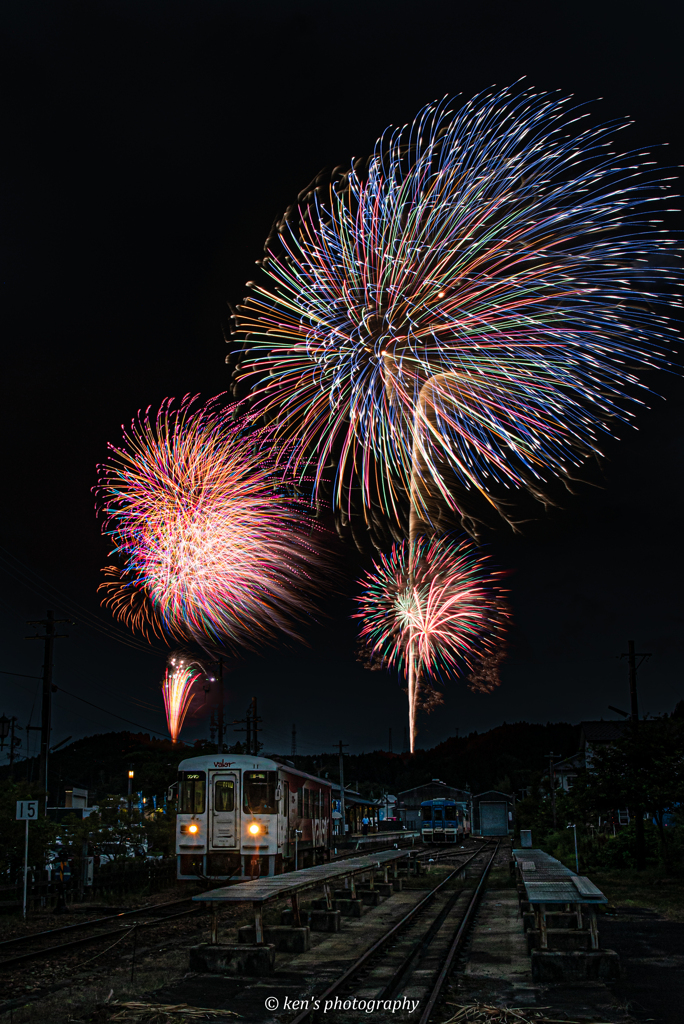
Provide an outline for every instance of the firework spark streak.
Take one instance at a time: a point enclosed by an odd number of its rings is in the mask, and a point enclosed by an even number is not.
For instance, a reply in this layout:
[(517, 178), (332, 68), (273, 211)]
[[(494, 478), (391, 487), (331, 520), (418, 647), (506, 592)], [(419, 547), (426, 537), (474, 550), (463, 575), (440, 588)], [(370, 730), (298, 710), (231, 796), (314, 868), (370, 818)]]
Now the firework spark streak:
[(460, 501), (448, 481), (455, 472), (461, 491), (478, 493), (506, 517), (502, 489), (525, 488), (543, 500), (542, 482), (553, 475), (566, 479), (623, 423), (629, 423), (647, 394), (635, 372), (641, 366), (665, 366), (675, 336), (661, 310), (672, 301), (672, 248), (658, 218), (667, 198), (668, 180), (649, 173), (647, 153), (615, 154), (612, 138), (627, 122), (586, 127), (585, 113), (557, 94), (507, 89), (479, 95), (455, 111), (447, 100), (425, 106), (411, 126), (385, 131), (364, 169), (360, 160), (326, 188), (315, 184), (283, 218), (261, 261), (265, 283), (256, 284), (235, 317), (235, 339), (243, 344), (236, 378), (251, 387), (255, 405), (277, 424), (277, 437), (298, 446), (286, 454), (296, 472), (312, 472), (316, 487), (332, 471), (336, 504), (343, 508), (347, 484), (358, 482), (367, 508), (377, 494), (384, 512), (399, 518), (398, 507), (407, 491), (417, 512), (429, 522), (427, 488), (458, 514)]
[(202, 675), (202, 671), (194, 663), (180, 654), (174, 654), (169, 657), (164, 680), (162, 686), (168, 726), (173, 742), (177, 742), (186, 715), (194, 695), (191, 691), (194, 684)]
[(99, 495), (105, 533), (115, 541), (114, 552), (123, 567), (108, 567), (104, 600), (119, 618), (145, 633), (198, 642), (205, 647), (258, 646), (284, 631), (295, 637), (293, 623), (312, 612), (306, 593), (312, 589), (320, 556), (310, 538), (311, 524), (297, 501), (288, 497), (274, 474), (264, 449), (269, 432), (250, 430), (251, 422), (235, 418), (234, 408), (221, 408), (215, 399), (200, 408), (187, 396), (176, 409), (168, 399), (155, 419), (148, 414), (139, 417), (125, 433), (122, 447), (110, 446), (110, 460), (100, 467)]
[[(398, 668), (408, 678), (410, 749), (415, 750), (416, 714), (421, 702), (421, 682), (427, 678), (442, 679), (463, 674), (465, 669), (471, 670), (471, 679), (476, 681), (479, 664), (484, 660), (490, 664), (500, 651), (504, 637), (508, 611), (501, 585), (501, 574), (490, 568), (487, 557), (481, 554), (469, 539), (421, 537), (411, 545), (406, 541), (394, 546), (389, 555), (383, 555), (363, 581), (365, 589), (360, 599), (358, 618), (362, 620), (361, 636), (374, 656), (388, 666)], [(491, 689), (497, 683), (490, 678), (486, 687), (480, 682), (473, 683), (477, 689)]]

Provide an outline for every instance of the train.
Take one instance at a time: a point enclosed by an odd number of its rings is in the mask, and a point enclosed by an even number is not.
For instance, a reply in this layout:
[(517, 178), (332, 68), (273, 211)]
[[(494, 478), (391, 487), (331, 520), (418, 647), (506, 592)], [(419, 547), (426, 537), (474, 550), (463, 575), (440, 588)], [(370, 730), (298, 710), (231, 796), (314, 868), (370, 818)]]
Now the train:
[(187, 758), (179, 764), (176, 832), (177, 876), (179, 880), (242, 881), (257, 877), (272, 876), (300, 868), (327, 862), (330, 858), (332, 838), (332, 783), (299, 770), (286, 761), (272, 756), (216, 754)]
[(435, 798), (421, 802), (421, 837), (424, 843), (456, 843), (469, 829), (466, 803), (447, 798)]

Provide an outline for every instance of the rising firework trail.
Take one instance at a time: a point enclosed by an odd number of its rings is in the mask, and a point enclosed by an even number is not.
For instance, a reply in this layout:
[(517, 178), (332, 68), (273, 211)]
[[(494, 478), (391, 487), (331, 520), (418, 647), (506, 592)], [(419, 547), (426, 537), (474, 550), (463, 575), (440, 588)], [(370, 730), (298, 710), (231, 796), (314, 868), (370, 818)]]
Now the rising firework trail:
[(234, 341), (238, 344), (236, 384), (274, 424), (284, 457), (297, 473), (312, 473), (316, 492), (333, 480), (333, 498), (344, 517), (350, 514), (351, 493), (360, 493), (371, 533), (378, 513), (405, 525), (407, 503), (412, 510), (412, 539), (433, 528), (437, 510), (446, 506), (477, 537), (477, 508), (491, 508), (510, 521), (511, 492), (522, 488), (545, 502), (544, 481), (556, 476), (567, 482), (590, 455), (601, 454), (605, 439), (633, 417), (649, 395), (637, 376), (640, 367), (666, 366), (674, 336), (664, 312), (672, 297), (672, 246), (659, 221), (670, 186), (649, 165), (647, 152), (617, 154), (613, 138), (628, 122), (588, 126), (585, 111), (559, 95), (517, 88), (481, 94), (459, 107), (448, 99), (426, 106), (411, 125), (385, 131), (368, 162), (358, 161), (325, 185), (319, 178), (289, 209), (267, 243), (262, 276), (235, 315)]
[(192, 691), (193, 685), (202, 677), (203, 673), (201, 666), (181, 653), (176, 653), (169, 656), (162, 688), (168, 726), (173, 742), (177, 742), (186, 715), (194, 695)]
[[(435, 696), (429, 680), (444, 680), (470, 672), (469, 683), (473, 689), (490, 690), (499, 683), (492, 670), (501, 660), (508, 610), (501, 584), (501, 573), (491, 570), (488, 558), (478, 551), (470, 539), (422, 538), (412, 544), (406, 541), (394, 546), (389, 555), (382, 555), (362, 582), (364, 591), (358, 602), (362, 636), (372, 659), (399, 670), (406, 676), (409, 702), (410, 751), (415, 749), (417, 710)], [(488, 667), (485, 674), (481, 669), (483, 662)]]
[(106, 569), (105, 602), (128, 625), (145, 633), (183, 641), (192, 640), (208, 649), (262, 646), (283, 632), (296, 637), (295, 623), (313, 612), (310, 596), (321, 562), (310, 524), (299, 501), (288, 494), (267, 457), (268, 431), (254, 429), (251, 420), (239, 419), (232, 407), (222, 408), (216, 399), (199, 407), (195, 399), (186, 398), (175, 408), (171, 399), (164, 402), (157, 416), (140, 415), (124, 433), (122, 446), (110, 446), (110, 458), (100, 469), (98, 493), (105, 534), (112, 539), (118, 564)]

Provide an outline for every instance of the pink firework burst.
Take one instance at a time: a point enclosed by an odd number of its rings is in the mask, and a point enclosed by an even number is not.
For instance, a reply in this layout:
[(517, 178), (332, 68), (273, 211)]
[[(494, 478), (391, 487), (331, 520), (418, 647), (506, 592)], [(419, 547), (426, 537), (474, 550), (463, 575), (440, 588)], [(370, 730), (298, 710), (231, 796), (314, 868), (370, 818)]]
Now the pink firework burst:
[(509, 613), (501, 585), (502, 574), (491, 569), (488, 558), (468, 539), (421, 537), (411, 545), (407, 541), (394, 545), (389, 555), (383, 555), (363, 581), (364, 592), (360, 598), (358, 618), (362, 620), (361, 636), (373, 657), (403, 672), (408, 683), (411, 750), (414, 749), (417, 711), (423, 697), (432, 694), (428, 679), (441, 680), (469, 672), (471, 687), (490, 690), (499, 683), (490, 673), (489, 683), (484, 686), (477, 670), (484, 661), (490, 666), (499, 661)]

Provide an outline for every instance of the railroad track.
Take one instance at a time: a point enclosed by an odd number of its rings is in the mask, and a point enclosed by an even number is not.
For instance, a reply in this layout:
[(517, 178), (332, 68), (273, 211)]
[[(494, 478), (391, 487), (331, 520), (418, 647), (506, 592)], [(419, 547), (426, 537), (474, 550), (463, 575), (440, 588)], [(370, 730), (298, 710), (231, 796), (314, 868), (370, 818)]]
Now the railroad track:
[[(317, 998), (320, 1010), (306, 1009), (290, 1020), (288, 1024), (311, 1024), (318, 1019), (334, 1022), (337, 1018), (333, 1011), (323, 1014), (326, 1002), (353, 993), (357, 999), (385, 1000), (394, 998), (401, 989), (423, 990), (420, 1000), (421, 1015), (415, 1024), (429, 1024), (439, 1003), (464, 943), (485, 886), (487, 877), (501, 844), (497, 841), (492, 851), (490, 843), (480, 847), (463, 861), (454, 866), (454, 870), (430, 890), (400, 921), (395, 924)], [(484, 854), (485, 860), (472, 890), (447, 890), (448, 883), (464, 871), (468, 864)], [(460, 849), (442, 853), (443, 857), (461, 854)]]
[[(151, 905), (91, 920), (14, 938), (0, 942), (0, 971), (31, 960), (48, 959), (59, 956), (78, 948), (120, 938), (132, 928), (141, 929), (154, 928), (176, 918), (200, 914), (203, 908), (196, 905), (188, 910), (173, 912), (179, 906), (192, 903), (192, 897), (163, 904)], [(87, 930), (93, 932), (71, 940), (72, 933)], [(101, 928), (116, 922), (118, 927)], [(139, 920), (146, 917), (152, 920)]]

